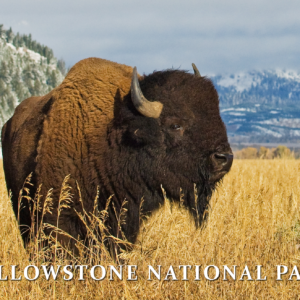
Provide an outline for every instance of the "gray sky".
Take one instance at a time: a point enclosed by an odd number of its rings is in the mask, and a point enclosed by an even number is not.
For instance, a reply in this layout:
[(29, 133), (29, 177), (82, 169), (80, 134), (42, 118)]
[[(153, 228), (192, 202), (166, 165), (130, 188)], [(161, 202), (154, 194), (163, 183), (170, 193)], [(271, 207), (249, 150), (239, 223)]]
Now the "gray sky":
[(173, 0), (155, 0), (149, 1), (133, 0), (0, 0), (0, 22), (7, 30), (10, 26), (15, 33), (32, 34), (33, 39), (52, 48), (56, 57), (64, 59), (68, 67), (84, 58), (95, 56), (137, 67), (140, 74), (173, 67), (191, 70), (191, 62), (196, 63), (202, 75), (217, 73), (228, 73), (258, 69), (271, 69), (280, 68), (300, 71), (300, 0), (294, 0), (187, 0), (183, 1)]

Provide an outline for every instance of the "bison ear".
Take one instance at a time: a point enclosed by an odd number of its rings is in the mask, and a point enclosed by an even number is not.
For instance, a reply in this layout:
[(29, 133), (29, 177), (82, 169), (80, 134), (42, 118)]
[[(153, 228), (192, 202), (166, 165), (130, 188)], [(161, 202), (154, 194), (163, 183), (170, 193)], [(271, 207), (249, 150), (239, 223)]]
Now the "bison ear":
[(125, 141), (133, 145), (137, 145), (141, 146), (146, 145), (157, 145), (161, 143), (162, 139), (162, 134), (158, 122), (153, 118), (138, 117), (129, 122), (125, 136)]

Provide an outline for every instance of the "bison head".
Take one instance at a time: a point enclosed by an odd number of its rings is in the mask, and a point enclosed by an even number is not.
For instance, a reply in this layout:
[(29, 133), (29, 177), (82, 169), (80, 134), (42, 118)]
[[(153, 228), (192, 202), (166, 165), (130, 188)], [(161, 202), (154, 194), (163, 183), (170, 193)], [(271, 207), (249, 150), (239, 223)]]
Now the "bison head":
[[(139, 197), (144, 197), (144, 210), (150, 212), (159, 206), (163, 198), (161, 186), (165, 189), (168, 198), (176, 200), (183, 199), (185, 205), (195, 217), (196, 224), (200, 226), (211, 195), (217, 184), (230, 169), (233, 159), (232, 151), (228, 142), (225, 126), (220, 116), (218, 95), (211, 81), (205, 77), (201, 77), (199, 72), (194, 75), (184, 71), (174, 70), (155, 72), (142, 78), (139, 83), (135, 67), (133, 74), (131, 89), (131, 94), (126, 96), (114, 120), (114, 125), (119, 131), (118, 150), (127, 155), (127, 164), (122, 163), (122, 171), (131, 179), (130, 184), (122, 183), (128, 192), (126, 198), (135, 193)], [(195, 200), (195, 189), (198, 194)]]

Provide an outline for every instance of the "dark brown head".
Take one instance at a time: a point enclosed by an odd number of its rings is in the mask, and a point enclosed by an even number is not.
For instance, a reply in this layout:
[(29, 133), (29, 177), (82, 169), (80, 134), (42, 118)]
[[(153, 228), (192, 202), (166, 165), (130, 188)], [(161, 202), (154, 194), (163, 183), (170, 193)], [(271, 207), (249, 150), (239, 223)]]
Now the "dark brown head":
[[(139, 156), (138, 163), (147, 181), (147, 188), (157, 190), (162, 185), (170, 198), (179, 199), (180, 187), (184, 195), (185, 204), (195, 215), (194, 185), (197, 189), (199, 202), (196, 206), (200, 219), (207, 206), (209, 198), (217, 183), (230, 170), (233, 159), (232, 151), (228, 142), (225, 126), (220, 116), (218, 95), (211, 81), (204, 77), (177, 70), (169, 70), (151, 73), (138, 82), (135, 68), (132, 81), (131, 94), (124, 99), (124, 105), (118, 118), (117, 122), (124, 130), (122, 144)], [(136, 163), (136, 159), (131, 160)]]

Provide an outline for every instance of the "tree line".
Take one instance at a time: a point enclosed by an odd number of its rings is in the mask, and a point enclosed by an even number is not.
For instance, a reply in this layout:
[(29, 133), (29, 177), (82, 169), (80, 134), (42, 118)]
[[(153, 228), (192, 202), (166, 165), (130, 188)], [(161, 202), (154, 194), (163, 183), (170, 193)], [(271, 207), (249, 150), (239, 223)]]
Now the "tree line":
[[(54, 56), (53, 50), (48, 47), (41, 44), (35, 40), (32, 39), (32, 35), (30, 34), (26, 35), (26, 34), (21, 35), (20, 33), (14, 34), (11, 27), (7, 30), (4, 29), (3, 24), (0, 24), (0, 38), (4, 39), (7, 43), (11, 43), (13, 45), (17, 48), (21, 47), (25, 47), (28, 49), (40, 54), (41, 55), (47, 58), (47, 63), (49, 64), (51, 60), (55, 57)], [(57, 66), (63, 75), (66, 75), (67, 70), (66, 67), (64, 60), (61, 59), (57, 61)]]

